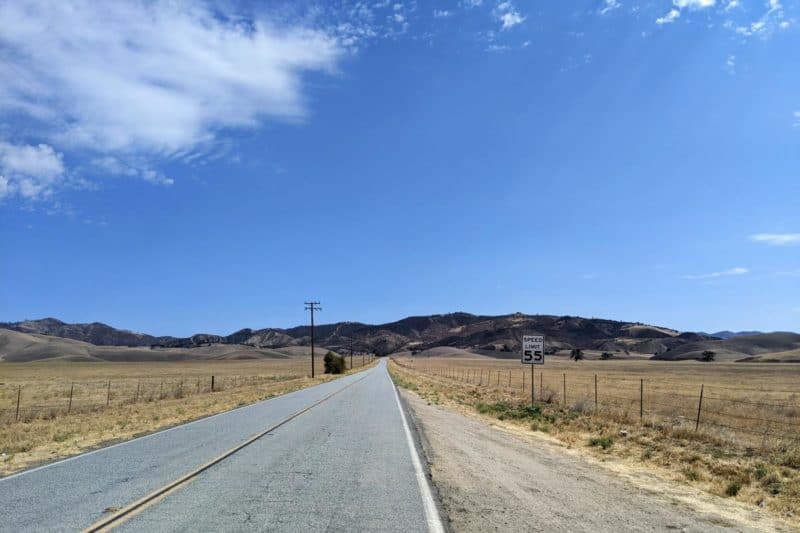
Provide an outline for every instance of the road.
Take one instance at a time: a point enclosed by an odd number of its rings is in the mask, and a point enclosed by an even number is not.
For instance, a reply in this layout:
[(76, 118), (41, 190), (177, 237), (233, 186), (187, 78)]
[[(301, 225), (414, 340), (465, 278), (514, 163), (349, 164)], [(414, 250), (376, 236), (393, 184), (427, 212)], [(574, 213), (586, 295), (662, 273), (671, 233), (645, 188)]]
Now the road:
[(441, 526), (414, 440), (383, 360), (376, 367), (343, 378), (8, 477), (0, 480), (0, 529), (4, 531), (72, 531), (85, 529), (165, 487), (268, 430), (264, 435), (113, 523), (114, 528), (135, 531), (257, 530), (278, 531), (441, 531)]

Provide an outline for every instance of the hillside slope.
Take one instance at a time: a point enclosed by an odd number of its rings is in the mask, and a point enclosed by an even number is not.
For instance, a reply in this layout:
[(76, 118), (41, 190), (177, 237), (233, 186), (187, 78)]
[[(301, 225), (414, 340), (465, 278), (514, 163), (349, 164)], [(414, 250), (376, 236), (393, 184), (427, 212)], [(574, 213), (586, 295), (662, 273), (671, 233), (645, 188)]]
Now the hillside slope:
[(745, 336), (737, 336), (724, 340), (705, 340), (688, 343), (657, 355), (653, 358), (665, 360), (682, 360), (701, 359), (704, 351), (713, 351), (715, 355), (715, 360), (744, 360), (759, 357), (751, 360), (766, 359), (760, 356), (769, 354), (785, 353), (781, 356), (774, 360), (788, 360), (792, 358), (784, 354), (800, 349), (800, 334), (785, 332), (775, 332), (765, 334)]
[[(698, 333), (686, 332), (640, 323), (568, 316), (514, 314), (495, 316), (485, 316), (459, 312), (450, 314), (408, 317), (394, 322), (376, 325), (351, 322), (317, 325), (315, 329), (317, 345), (347, 354), (352, 347), (354, 353), (369, 352), (382, 356), (404, 350), (418, 352), (440, 347), (447, 347), (506, 357), (518, 351), (524, 334), (546, 335), (546, 349), (551, 352), (576, 348), (626, 355), (649, 356), (667, 360), (698, 359), (705, 350), (715, 351), (719, 360), (736, 360), (778, 352), (791, 352), (799, 347), (796, 334), (788, 333), (735, 337), (725, 340)], [(4, 351), (6, 357), (26, 359), (36, 352), (39, 358), (54, 356), (97, 358), (105, 360), (157, 360), (161, 358), (252, 357), (269, 357), (281, 350), (286, 354), (291, 349), (307, 350), (310, 340), (309, 326), (287, 328), (242, 329), (229, 335), (196, 334), (190, 337), (155, 336), (118, 329), (101, 323), (69, 324), (51, 318), (11, 323), (0, 323), (1, 328), (36, 337), (37, 349)], [(67, 342), (46, 347), (47, 340), (58, 337)]]

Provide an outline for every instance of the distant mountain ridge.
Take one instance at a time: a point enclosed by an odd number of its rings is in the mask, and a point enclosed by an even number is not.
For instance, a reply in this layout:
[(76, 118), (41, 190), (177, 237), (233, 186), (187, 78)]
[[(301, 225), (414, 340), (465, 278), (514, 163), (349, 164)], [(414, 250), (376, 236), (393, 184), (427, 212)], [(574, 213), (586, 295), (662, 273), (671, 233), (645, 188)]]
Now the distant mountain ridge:
[(725, 340), (736, 337), (746, 336), (761, 335), (765, 332), (757, 331), (740, 331), (736, 332), (725, 330), (714, 333), (708, 334), (702, 333), (709, 336), (716, 337)]
[[(314, 326), (319, 345), (346, 352), (352, 346), (355, 351), (367, 351), (385, 355), (403, 349), (421, 350), (444, 346), (502, 352), (517, 351), (523, 334), (545, 334), (550, 351), (577, 348), (616, 352), (651, 354), (663, 353), (689, 343), (716, 340), (710, 336), (639, 323), (569, 316), (512, 314), (496, 316), (484, 316), (459, 312), (450, 314), (408, 317), (391, 323), (372, 325), (354, 322), (344, 322)], [(310, 327), (243, 329), (228, 335), (195, 334), (189, 337), (156, 336), (114, 328), (103, 323), (69, 324), (53, 318), (0, 323), (0, 328), (31, 334), (49, 335), (105, 346), (188, 348), (218, 344), (233, 344), (264, 348), (304, 346), (310, 343)]]

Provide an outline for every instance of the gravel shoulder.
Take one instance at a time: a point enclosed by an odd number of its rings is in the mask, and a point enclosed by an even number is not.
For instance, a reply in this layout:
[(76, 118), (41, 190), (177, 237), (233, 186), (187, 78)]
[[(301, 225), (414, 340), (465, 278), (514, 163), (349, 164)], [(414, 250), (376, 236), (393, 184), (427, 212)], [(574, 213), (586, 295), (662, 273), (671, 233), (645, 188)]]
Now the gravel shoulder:
[(402, 394), (420, 433), (434, 483), (438, 491), (443, 514), (452, 530), (458, 532), (513, 531), (684, 531), (689, 532), (728, 531), (792, 531), (789, 527), (767, 515), (734, 502), (665, 481), (645, 473), (627, 471), (620, 465), (601, 463), (534, 434), (429, 404), (414, 393), (402, 389)]

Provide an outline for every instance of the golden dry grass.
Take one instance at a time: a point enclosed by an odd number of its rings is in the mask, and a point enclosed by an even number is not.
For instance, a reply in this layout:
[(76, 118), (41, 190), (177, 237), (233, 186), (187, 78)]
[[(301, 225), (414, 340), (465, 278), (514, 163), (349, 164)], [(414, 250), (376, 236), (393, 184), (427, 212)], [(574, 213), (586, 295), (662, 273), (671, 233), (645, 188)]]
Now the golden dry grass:
[[(568, 406), (581, 411), (595, 410), (633, 421), (642, 421), (650, 424), (693, 429), (697, 422), (697, 411), (701, 407), (699, 430), (708, 434), (757, 446), (800, 439), (800, 364), (667, 362), (642, 360), (572, 361), (565, 358), (550, 358), (547, 363), (535, 369), (535, 394), (537, 400)], [(513, 360), (473, 359), (427, 359), (397, 358), (402, 364), (416, 365), (419, 370), (465, 383), (474, 383), (501, 389), (523, 401), (530, 398), (530, 367)], [(701, 386), (703, 390), (703, 406), (699, 405)]]
[[(146, 363), (46, 363), (0, 364), (0, 462), (0, 475), (6, 475), (40, 463), (76, 454), (89, 449), (127, 439), (330, 380), (333, 376), (319, 374), (312, 380), (309, 376), (309, 360), (297, 359), (282, 360)], [(18, 390), (22, 391), (19, 421), (15, 421)], [(210, 392), (210, 375), (215, 375), (215, 393)], [(69, 389), (73, 387), (73, 400), (69, 414)], [(360, 358), (354, 361), (354, 372), (360, 369)], [(321, 357), (316, 371), (323, 372)]]
[[(464, 359), (428, 360), (397, 358), (389, 367), (398, 384), (412, 389), (431, 402), (448, 404), (518, 425), (532, 431), (545, 432), (571, 447), (581, 448), (597, 456), (624, 460), (633, 467), (659, 472), (666, 477), (721, 495), (764, 507), (800, 526), (797, 514), (800, 502), (800, 432), (780, 425), (780, 435), (770, 435), (756, 418), (778, 416), (775, 411), (752, 403), (781, 404), (782, 421), (798, 422), (796, 409), (800, 379), (800, 365), (773, 365), (678, 363), (643, 361), (583, 361), (551, 360), (536, 369), (537, 401), (533, 410), (526, 409), (530, 404), (530, 369), (514, 361)], [(700, 431), (695, 431), (697, 405), (701, 383), (704, 387), (704, 403)], [(644, 380), (645, 418), (639, 423), (640, 380)], [(712, 413), (711, 409), (740, 408), (736, 418)], [(594, 409), (594, 377), (597, 373), (599, 409)], [(564, 373), (567, 377), (567, 403), (563, 402)], [(719, 426), (724, 423), (741, 426), (741, 431)], [(544, 391), (542, 402), (538, 391), (540, 374)], [(683, 395), (692, 400), (690, 405), (682, 401)], [(768, 428), (778, 433), (777, 423)], [(526, 388), (522, 393), (523, 371)], [(613, 397), (626, 399), (615, 403)]]

